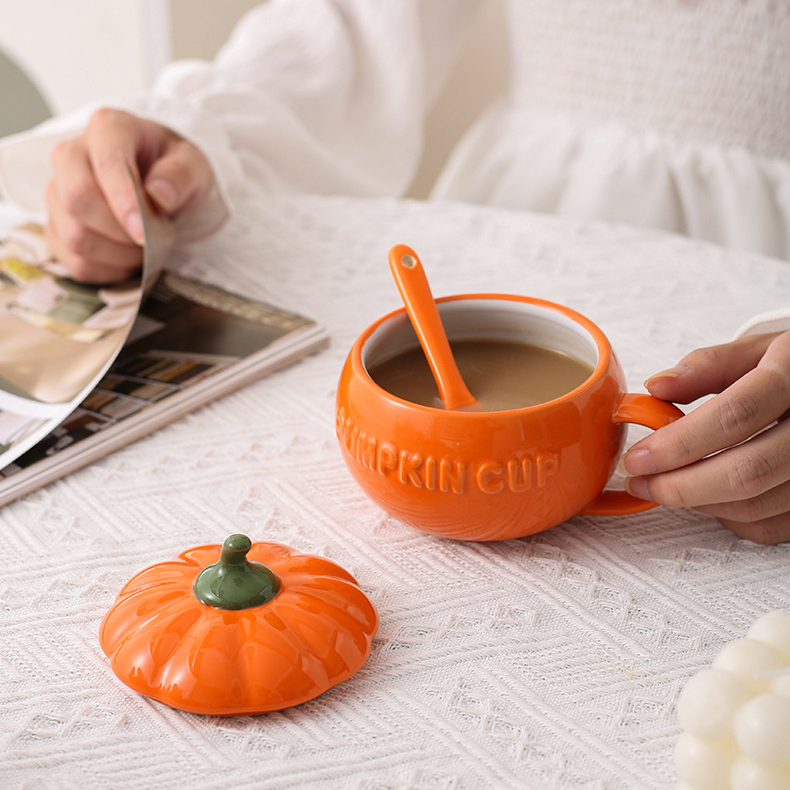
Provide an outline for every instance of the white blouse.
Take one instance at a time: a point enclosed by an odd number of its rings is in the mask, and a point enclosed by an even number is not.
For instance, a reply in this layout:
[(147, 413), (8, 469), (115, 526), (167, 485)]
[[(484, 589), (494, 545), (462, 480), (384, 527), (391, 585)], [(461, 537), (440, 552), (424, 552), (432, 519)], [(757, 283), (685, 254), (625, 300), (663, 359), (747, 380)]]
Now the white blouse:
[[(432, 197), (627, 223), (686, 234), (730, 247), (790, 260), (790, 3), (785, 0), (505, 0), (512, 65), (508, 90), (463, 138), (434, 187)], [(218, 188), (200, 209), (178, 220), (184, 239), (208, 235), (226, 219), (238, 194), (294, 194), (403, 195), (421, 158), (425, 117), (435, 101), (476, 18), (480, 3), (471, 0), (271, 0), (247, 14), (213, 63), (191, 61), (170, 65), (149, 94), (119, 104), (171, 127), (203, 148), (213, 165)], [(60, 119), (0, 144), (0, 182), (8, 196), (29, 208), (40, 209), (53, 138), (73, 133), (76, 121)]]

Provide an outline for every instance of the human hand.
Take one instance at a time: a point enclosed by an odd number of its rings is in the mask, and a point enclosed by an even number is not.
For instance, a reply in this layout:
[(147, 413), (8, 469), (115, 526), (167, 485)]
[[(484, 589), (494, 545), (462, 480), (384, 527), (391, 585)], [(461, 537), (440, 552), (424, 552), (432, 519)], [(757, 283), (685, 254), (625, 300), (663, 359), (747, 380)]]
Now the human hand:
[(675, 422), (640, 440), (622, 457), (621, 468), (627, 473), (626, 488), (635, 496), (671, 506), (689, 507), (714, 516), (736, 535), (767, 545), (790, 540), (790, 420), (783, 419), (790, 414), (790, 332), (742, 337), (734, 342), (693, 351), (672, 369), (653, 375), (645, 384), (653, 396), (678, 403), (689, 403), (707, 394), (719, 393)]
[(152, 201), (164, 215), (172, 218), (198, 204), (210, 189), (212, 174), (209, 162), (199, 149), (167, 128), (122, 111), (103, 109), (94, 113), (85, 131), (77, 137), (58, 144), (53, 151), (54, 175), (46, 190), (48, 217), (46, 235), (55, 257), (62, 262), (75, 280), (97, 283), (119, 282), (134, 274), (142, 262), (143, 225), (128, 167)]

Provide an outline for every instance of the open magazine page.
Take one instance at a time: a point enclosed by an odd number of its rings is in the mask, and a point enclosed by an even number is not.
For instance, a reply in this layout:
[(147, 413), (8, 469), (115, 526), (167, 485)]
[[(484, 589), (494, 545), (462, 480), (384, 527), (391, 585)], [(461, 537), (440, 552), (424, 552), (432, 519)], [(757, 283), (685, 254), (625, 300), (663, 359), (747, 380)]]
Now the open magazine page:
[[(166, 424), (202, 404), (245, 384), (328, 344), (325, 330), (308, 317), (242, 297), (169, 271), (160, 271), (169, 238), (146, 224), (146, 261), (141, 281), (112, 288), (86, 288), (71, 282), (47, 255), (40, 226), (29, 225), (0, 234), (0, 309), (25, 330), (3, 328), (0, 346), (0, 505)], [(26, 284), (46, 278), (50, 281), (43, 293), (57, 295), (35, 302), (24, 296)], [(18, 303), (34, 306), (38, 312), (20, 315)]]
[(315, 325), (309, 319), (271, 306), (253, 302), (167, 271), (160, 278), (147, 297), (126, 345), (98, 384), (59, 425), (27, 452), (0, 471), (0, 476), (7, 477), (119, 423), (172, 396), (184, 392), (194, 385), (255, 354), (297, 331)]
[(39, 228), (27, 227), (9, 232), (0, 242), (0, 468), (41, 439), (71, 411), (94, 385), (123, 346), (138, 312), (143, 288), (143, 279), (108, 288), (82, 285), (71, 280), (58, 264), (47, 256)]
[(138, 191), (138, 195), (145, 236), (141, 274), (132, 280), (113, 286), (86, 285), (72, 280), (63, 266), (50, 255), (41, 227), (32, 223), (9, 230), (0, 237), (0, 469), (44, 438), (73, 411), (106, 371), (123, 346), (135, 322), (143, 296), (155, 281), (172, 246), (173, 236), (170, 225), (159, 218)]

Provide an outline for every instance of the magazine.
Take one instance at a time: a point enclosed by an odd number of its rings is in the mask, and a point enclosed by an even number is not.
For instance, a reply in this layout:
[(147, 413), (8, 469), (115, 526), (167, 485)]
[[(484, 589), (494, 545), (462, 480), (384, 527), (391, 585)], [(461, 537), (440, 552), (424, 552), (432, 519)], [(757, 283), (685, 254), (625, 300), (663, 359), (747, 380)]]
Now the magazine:
[(0, 506), (23, 495), (177, 419), (192, 410), (327, 345), (327, 331), (310, 318), (265, 303), (251, 300), (163, 268), (172, 242), (170, 228), (141, 200), (145, 238), (142, 269), (136, 279), (112, 286), (85, 285), (71, 280), (63, 267), (50, 256), (41, 227), (31, 223), (0, 232)]

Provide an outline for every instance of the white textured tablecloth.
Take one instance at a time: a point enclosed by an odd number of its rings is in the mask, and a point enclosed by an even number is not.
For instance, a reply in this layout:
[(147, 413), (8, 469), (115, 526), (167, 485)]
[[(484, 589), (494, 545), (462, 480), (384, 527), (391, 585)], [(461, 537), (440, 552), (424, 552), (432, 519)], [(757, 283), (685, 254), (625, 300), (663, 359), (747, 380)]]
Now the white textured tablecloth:
[[(258, 296), (301, 309), (328, 325), (333, 347), (195, 413), (77, 473), (0, 510), (0, 788), (145, 790), (250, 788), (467, 790), (471, 788), (668, 788), (676, 783), (671, 754), (679, 731), (674, 710), (679, 689), (729, 641), (743, 636), (753, 619), (774, 608), (790, 609), (790, 545), (763, 547), (741, 540), (696, 512), (661, 508), (619, 519), (580, 517), (534, 537), (493, 544), (458, 543), (428, 536), (388, 518), (362, 494), (345, 468), (334, 434), (334, 389), (342, 362), (353, 339), (374, 318), (400, 304), (385, 258), (391, 244), (405, 242), (418, 250), (437, 294), (477, 291), (521, 292), (565, 303), (594, 319), (612, 340), (632, 387), (696, 346), (724, 341), (755, 312), (785, 306), (790, 298), (789, 265), (663, 234), (462, 206), (319, 198), (287, 202), (256, 211), (249, 205), (219, 239), (192, 251), (192, 269)], [(116, 680), (98, 644), (97, 625), (123, 583), (135, 572), (194, 545), (221, 541), (233, 531), (327, 556), (352, 571), (379, 609), (382, 623), (369, 661), (354, 678), (300, 708), (253, 718), (217, 719), (180, 713), (141, 697)]]

